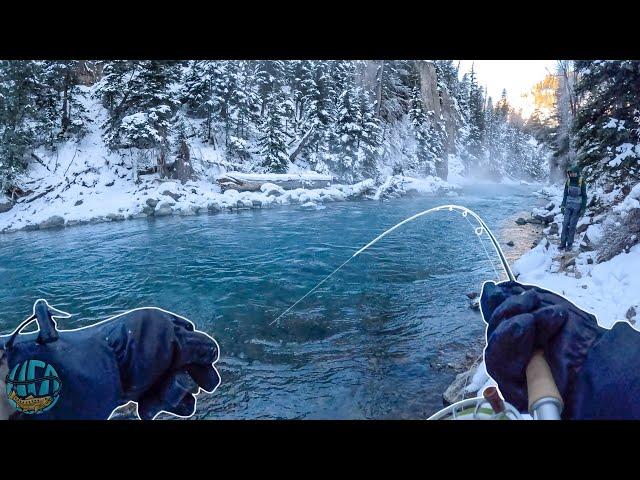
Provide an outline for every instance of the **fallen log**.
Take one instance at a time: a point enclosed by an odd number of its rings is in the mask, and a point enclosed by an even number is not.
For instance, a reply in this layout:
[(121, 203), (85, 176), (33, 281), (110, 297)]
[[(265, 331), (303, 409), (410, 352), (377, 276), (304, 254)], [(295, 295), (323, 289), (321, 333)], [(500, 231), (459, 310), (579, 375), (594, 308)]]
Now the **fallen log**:
[(223, 190), (234, 189), (240, 191), (259, 191), (262, 185), (268, 183), (274, 184), (286, 190), (301, 188), (315, 189), (329, 187), (333, 180), (331, 176), (319, 174), (250, 174), (235, 172), (229, 172), (217, 179), (217, 182)]

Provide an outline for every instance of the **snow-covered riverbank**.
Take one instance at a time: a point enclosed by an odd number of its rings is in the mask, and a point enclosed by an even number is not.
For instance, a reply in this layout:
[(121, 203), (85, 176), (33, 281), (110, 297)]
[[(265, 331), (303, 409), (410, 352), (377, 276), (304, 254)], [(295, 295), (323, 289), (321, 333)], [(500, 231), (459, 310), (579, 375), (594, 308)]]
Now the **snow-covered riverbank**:
[[(459, 186), (434, 177), (414, 178), (399, 176), (390, 177), (381, 185), (377, 186), (372, 179), (349, 185), (331, 184), (323, 188), (296, 188), (286, 190), (270, 181), (269, 175), (261, 175), (261, 191), (241, 192), (234, 189), (221, 190), (211, 175), (200, 180), (185, 182), (162, 180), (156, 174), (146, 175), (133, 182), (131, 170), (125, 162), (119, 166), (110, 165), (108, 157), (72, 163), (76, 171), (56, 172), (53, 164), (43, 164), (31, 170), (24, 183), (32, 191), (12, 204), (5, 200), (6, 210), (0, 214), (0, 233), (6, 233), (24, 229), (31, 230), (68, 226), (91, 222), (114, 221), (154, 216), (185, 215), (270, 207), (275, 205), (296, 204), (305, 209), (322, 208), (322, 203), (366, 198), (377, 199), (414, 193), (433, 194), (455, 191)], [(315, 180), (318, 175), (312, 172), (298, 172), (294, 176), (303, 183), (306, 178)]]
[(6, 233), (24, 229), (31, 230), (60, 227), (92, 222), (114, 221), (155, 216), (178, 215), (190, 215), (270, 207), (278, 205), (295, 204), (304, 209), (322, 208), (322, 203), (358, 199), (381, 199), (388, 195), (398, 196), (412, 193), (431, 194), (454, 191), (457, 187), (434, 177), (419, 179), (404, 177), (392, 177), (379, 188), (372, 179), (349, 185), (334, 184), (326, 187), (313, 189), (301, 188), (286, 190), (268, 181), (263, 183), (259, 192), (242, 192), (232, 189), (221, 192), (220, 187), (210, 181), (204, 180), (186, 182), (164, 181), (153, 176), (137, 183), (113, 174), (111, 170), (88, 172), (71, 183), (64, 181), (41, 184), (28, 196), (21, 199), (9, 210), (0, 214), (0, 233)]

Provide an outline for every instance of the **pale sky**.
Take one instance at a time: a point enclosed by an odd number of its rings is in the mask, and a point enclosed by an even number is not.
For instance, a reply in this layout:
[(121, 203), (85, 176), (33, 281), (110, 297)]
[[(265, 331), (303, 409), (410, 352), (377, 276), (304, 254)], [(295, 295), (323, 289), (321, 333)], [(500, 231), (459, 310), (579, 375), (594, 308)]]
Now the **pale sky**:
[[(473, 63), (477, 75), (478, 83), (483, 87), (487, 87), (488, 95), (492, 97), (494, 104), (500, 98), (503, 88), (506, 88), (508, 101), (517, 109), (522, 108), (525, 118), (529, 116), (533, 109), (531, 102), (521, 97), (530, 91), (534, 84), (543, 79), (547, 73), (555, 73), (557, 61), (553, 60), (460, 60), (460, 76), (469, 71)], [(458, 59), (453, 63), (457, 65)]]

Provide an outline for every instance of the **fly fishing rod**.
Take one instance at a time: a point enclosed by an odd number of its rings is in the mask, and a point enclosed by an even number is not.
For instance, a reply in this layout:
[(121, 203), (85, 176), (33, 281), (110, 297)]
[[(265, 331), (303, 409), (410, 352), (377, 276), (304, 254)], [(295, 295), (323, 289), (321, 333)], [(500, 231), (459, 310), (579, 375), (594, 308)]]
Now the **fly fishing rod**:
[[(541, 351), (537, 351), (530, 361), (526, 369), (529, 403), (529, 411), (535, 419), (542, 419), (555, 420), (560, 419), (563, 403), (548, 365)], [(502, 266), (509, 281), (515, 282), (516, 280), (497, 240), (482, 218), (470, 209), (459, 205), (449, 204), (425, 210), (407, 218), (388, 229), (361, 248), (317, 284), (269, 324), (273, 325), (302, 301), (314, 292), (348, 263), (386, 236), (402, 226), (428, 214), (439, 211), (459, 211), (466, 219), (470, 214), (480, 225), (474, 231), (479, 238), (486, 232), (500, 260)], [(443, 418), (438, 415), (444, 412), (458, 412), (456, 408), (442, 410), (431, 419)], [(497, 392), (491, 392), (491, 405), (498, 405), (496, 398)], [(479, 397), (476, 403), (489, 401), (483, 397)]]
[(457, 205), (443, 205), (426, 210), (407, 218), (388, 229), (361, 248), (317, 284), (283, 312), (268, 325), (272, 325), (276, 323), (297, 305), (314, 292), (348, 263), (386, 236), (402, 226), (428, 214), (439, 211), (460, 211), (465, 219), (469, 214), (477, 221), (480, 226), (475, 229), (475, 233), (479, 236), (486, 232), (499, 258), (507, 276), (512, 281), (516, 280), (510, 268), (498, 243), (493, 234), (481, 217), (471, 210), (465, 207)]

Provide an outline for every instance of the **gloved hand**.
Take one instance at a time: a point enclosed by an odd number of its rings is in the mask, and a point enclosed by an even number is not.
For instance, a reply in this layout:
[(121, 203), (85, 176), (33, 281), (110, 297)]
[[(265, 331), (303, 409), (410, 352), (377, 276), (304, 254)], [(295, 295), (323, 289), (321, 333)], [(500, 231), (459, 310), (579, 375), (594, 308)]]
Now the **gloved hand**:
[(498, 384), (505, 399), (521, 411), (527, 411), (526, 367), (534, 352), (542, 348), (565, 406), (565, 412), (572, 412), (573, 389), (576, 378), (591, 348), (606, 330), (598, 326), (594, 316), (580, 309), (563, 297), (538, 287), (511, 282), (498, 283), (486, 282), (483, 287), (480, 302), (482, 314), (487, 326), (487, 344), (484, 354), (487, 371)]
[[(39, 414), (18, 413), (17, 418), (36, 419), (107, 419), (114, 409), (131, 401), (138, 402), (138, 413), (142, 419), (152, 419), (162, 410), (180, 416), (188, 416), (194, 413), (196, 400), (194, 395), (200, 388), (211, 393), (218, 385), (221, 379), (213, 365), (218, 359), (218, 346), (214, 339), (201, 332), (195, 331), (193, 324), (187, 320), (160, 309), (146, 308), (131, 311), (92, 326), (74, 330), (57, 330), (59, 338), (37, 343), (37, 333), (17, 335), (14, 345), (5, 348), (9, 371), (29, 360), (36, 359), (51, 365), (58, 375), (61, 386), (57, 400), (51, 408)], [(7, 343), (3, 337), (0, 344)]]
[(561, 213), (564, 214), (565, 210), (565, 208), (566, 207), (562, 206), (560, 208)]

